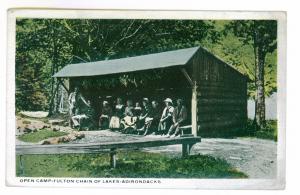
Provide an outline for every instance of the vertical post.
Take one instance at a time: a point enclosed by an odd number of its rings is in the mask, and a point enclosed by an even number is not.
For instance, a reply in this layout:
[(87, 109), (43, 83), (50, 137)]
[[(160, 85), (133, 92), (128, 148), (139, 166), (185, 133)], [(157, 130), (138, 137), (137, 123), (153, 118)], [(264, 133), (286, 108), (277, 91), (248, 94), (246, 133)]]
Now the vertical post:
[(196, 82), (195, 82), (192, 89), (192, 98), (191, 107), (192, 111), (191, 109), (192, 117), (192, 133), (196, 138), (197, 134), (198, 127), (197, 122), (197, 86)]
[(190, 151), (189, 144), (183, 143), (182, 146), (182, 157), (187, 157), (189, 155)]
[(24, 166), (23, 155), (19, 155), (19, 165), (22, 177), (23, 175), (24, 177), (25, 171), (24, 170)]
[(114, 148), (113, 147), (110, 151), (110, 162), (111, 168), (116, 168), (116, 149)]

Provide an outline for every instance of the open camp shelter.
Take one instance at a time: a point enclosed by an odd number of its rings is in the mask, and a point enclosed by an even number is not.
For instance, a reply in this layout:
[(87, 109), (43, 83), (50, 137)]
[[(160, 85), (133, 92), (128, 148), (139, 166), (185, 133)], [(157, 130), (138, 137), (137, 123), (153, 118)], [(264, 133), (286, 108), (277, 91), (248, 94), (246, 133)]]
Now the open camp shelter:
[[(160, 101), (167, 97), (184, 99), (190, 111), (190, 121), (192, 129), (192, 134), (196, 135), (202, 131), (224, 130), (242, 127), (246, 123), (247, 117), (247, 77), (206, 50), (201, 47), (188, 48), (132, 57), (84, 63), (72, 64), (66, 66), (54, 75), (66, 89), (70, 92), (76, 83), (80, 83), (90, 80), (89, 84), (85, 92), (90, 97), (107, 97), (111, 96), (115, 97), (122, 96), (134, 98), (149, 97), (150, 100), (158, 97)], [(120, 85), (118, 81), (122, 81), (122, 77), (132, 78), (132, 82), (127, 85), (126, 84)], [(98, 85), (98, 80), (105, 81), (112, 81), (113, 85)], [(61, 79), (70, 79), (67, 87)], [(143, 82), (138, 78), (144, 78), (149, 77), (148, 82)], [(160, 77), (155, 76), (160, 75)]]

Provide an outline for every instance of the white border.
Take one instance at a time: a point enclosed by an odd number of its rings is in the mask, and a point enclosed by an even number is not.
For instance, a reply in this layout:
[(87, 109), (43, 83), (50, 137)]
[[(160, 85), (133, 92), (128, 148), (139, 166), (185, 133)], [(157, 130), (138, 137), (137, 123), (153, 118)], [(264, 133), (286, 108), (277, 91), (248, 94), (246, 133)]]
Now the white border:
[[(8, 12), (8, 35), (7, 72), (7, 129), (6, 172), (6, 184), (10, 186), (33, 186), (78, 187), (88, 186), (91, 187), (114, 188), (177, 188), (200, 189), (283, 189), (285, 186), (285, 136), (286, 82), (286, 12), (263, 12), (241, 11), (169, 11), (129, 10), (90, 10), (36, 9), (10, 9)], [(50, 182), (48, 183), (28, 183), (20, 182), (20, 178), (15, 177), (15, 132), (10, 130), (15, 129), (15, 22), (17, 17), (30, 18), (59, 18), (112, 19), (132, 19), (134, 18), (143, 19), (220, 19), (224, 20), (228, 19), (273, 19), (278, 20), (278, 103), (277, 101), (279, 126), (278, 139), (278, 150), (277, 160), (278, 170), (276, 179), (161, 179), (161, 184), (109, 184), (97, 183), (87, 184), (79, 183), (71, 184)], [(105, 180), (113, 180), (113, 178), (108, 179), (106, 177)], [(72, 178), (75, 180), (79, 178)], [(31, 178), (36, 180), (37, 178)]]

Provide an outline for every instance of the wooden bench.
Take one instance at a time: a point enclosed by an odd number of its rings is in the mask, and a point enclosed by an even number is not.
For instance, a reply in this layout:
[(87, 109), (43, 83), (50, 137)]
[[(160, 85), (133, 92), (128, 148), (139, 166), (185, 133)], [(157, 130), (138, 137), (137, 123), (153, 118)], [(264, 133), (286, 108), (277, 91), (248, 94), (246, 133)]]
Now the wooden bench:
[(67, 154), (90, 153), (101, 153), (106, 152), (110, 153), (110, 163), (112, 168), (116, 168), (116, 159), (117, 149), (135, 149), (153, 147), (182, 144), (182, 157), (188, 156), (193, 145), (201, 141), (201, 137), (186, 136), (188, 137), (183, 137), (152, 139), (144, 139), (131, 141), (117, 142), (92, 143), (84, 144), (68, 144), (46, 145), (16, 145), (16, 153), (20, 158), (20, 167), (23, 173), (24, 169), (24, 163), (22, 159), (22, 155), (31, 154), (39, 155), (42, 154)]

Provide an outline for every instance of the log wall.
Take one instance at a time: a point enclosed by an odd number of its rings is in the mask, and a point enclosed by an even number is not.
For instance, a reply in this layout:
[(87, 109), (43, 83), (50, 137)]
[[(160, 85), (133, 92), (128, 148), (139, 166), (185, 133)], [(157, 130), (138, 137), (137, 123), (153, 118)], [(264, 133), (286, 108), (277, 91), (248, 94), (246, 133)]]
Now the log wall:
[(199, 136), (203, 133), (207, 134), (210, 131), (222, 131), (236, 128), (240, 128), (246, 123), (247, 117), (247, 78), (230, 66), (202, 48), (200, 48), (191, 61), (192, 67), (191, 73), (198, 86), (197, 89), (197, 120), (199, 128)]

